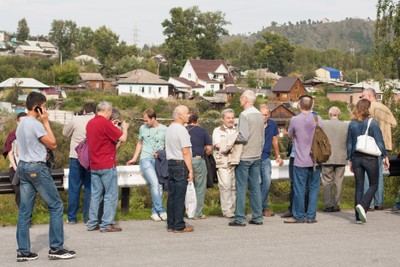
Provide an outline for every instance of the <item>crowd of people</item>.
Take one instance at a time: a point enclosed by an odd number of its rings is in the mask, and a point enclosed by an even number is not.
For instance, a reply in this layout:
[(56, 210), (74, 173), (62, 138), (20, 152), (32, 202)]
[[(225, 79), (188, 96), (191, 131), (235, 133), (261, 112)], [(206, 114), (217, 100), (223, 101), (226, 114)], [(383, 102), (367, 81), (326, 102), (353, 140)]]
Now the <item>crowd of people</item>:
[[(156, 222), (167, 221), (167, 232), (182, 233), (195, 231), (193, 227), (184, 221), (185, 199), (188, 183), (193, 181), (196, 194), (197, 205), (192, 220), (206, 219), (203, 209), (207, 184), (207, 172), (206, 157), (214, 157), (217, 174), (222, 215), (230, 220), (228, 226), (246, 227), (247, 219), (245, 208), (247, 189), (249, 193), (251, 215), (248, 224), (262, 225), (265, 217), (275, 216), (268, 203), (268, 196), (271, 183), (271, 151), (274, 150), (276, 164), (281, 167), (284, 163), (278, 146), (279, 133), (277, 123), (270, 119), (271, 112), (265, 103), (255, 108), (256, 94), (248, 89), (240, 96), (240, 104), (243, 109), (236, 125), (234, 109), (226, 109), (221, 112), (221, 125), (214, 129), (211, 136), (201, 125), (198, 113), (189, 111), (188, 106), (180, 105), (175, 108), (172, 115), (173, 121), (168, 127), (158, 122), (156, 112), (152, 109), (145, 110), (142, 115), (144, 124), (140, 127), (137, 144), (127, 165), (135, 164), (139, 161), (141, 173), (150, 186), (152, 202), (151, 219)], [(289, 151), (290, 205), (287, 212), (282, 215), (285, 223), (316, 223), (318, 195), (321, 182), (323, 189), (324, 212), (339, 212), (345, 166), (348, 164), (355, 177), (355, 223), (366, 223), (368, 211), (383, 209), (383, 168), (389, 168), (388, 154), (392, 149), (391, 131), (397, 124), (390, 110), (377, 100), (374, 89), (365, 89), (361, 98), (355, 106), (349, 123), (340, 120), (340, 109), (334, 106), (329, 109), (329, 120), (322, 120), (313, 110), (315, 99), (308, 95), (300, 96), (298, 104), (299, 114), (291, 119), (287, 134), (291, 140)], [(76, 224), (82, 186), (84, 187), (83, 219), (88, 231), (119, 232), (123, 230), (115, 221), (118, 199), (117, 163), (116, 158), (118, 147), (127, 140), (129, 124), (122, 120), (119, 112), (107, 100), (97, 104), (86, 102), (80, 115), (75, 116), (63, 129), (63, 135), (71, 138), (69, 157), (68, 198), (67, 224)], [(10, 159), (10, 178), (16, 194), (16, 202), (19, 208), (17, 231), (17, 261), (35, 260), (39, 256), (30, 249), (29, 229), (36, 192), (40, 194), (47, 205), (50, 214), (49, 239), (50, 247), (48, 258), (53, 259), (68, 259), (76, 256), (74, 251), (64, 249), (63, 220), (63, 205), (46, 163), (49, 156), (47, 150), (57, 148), (56, 139), (49, 123), (45, 96), (39, 93), (33, 92), (28, 95), (26, 103), (27, 113), (20, 113), (17, 118), (17, 128), (8, 135), (2, 155)], [(329, 160), (317, 165), (310, 152), (317, 123), (325, 130), (332, 148)], [(374, 139), (380, 151), (381, 155), (370, 155), (357, 150), (357, 138), (365, 132)], [(91, 165), (87, 169), (80, 163), (76, 147), (82, 142), (86, 141)], [(389, 212), (400, 213), (400, 194), (399, 200)], [(168, 191), (167, 207), (163, 206), (163, 190)]]

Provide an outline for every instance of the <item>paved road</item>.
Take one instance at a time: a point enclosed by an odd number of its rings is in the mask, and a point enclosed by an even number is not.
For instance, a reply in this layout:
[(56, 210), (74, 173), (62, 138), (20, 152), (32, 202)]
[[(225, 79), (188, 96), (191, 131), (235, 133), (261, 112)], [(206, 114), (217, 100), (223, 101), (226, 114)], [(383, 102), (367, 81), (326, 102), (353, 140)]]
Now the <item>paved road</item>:
[(205, 220), (189, 222), (196, 228), (193, 233), (176, 234), (167, 232), (165, 222), (158, 223), (148, 220), (119, 222), (124, 231), (117, 233), (87, 232), (84, 224), (69, 225), (65, 223), (65, 247), (76, 250), (77, 254), (75, 259), (52, 261), (47, 259), (48, 243), (48, 225), (34, 225), (31, 230), (32, 251), (39, 253), (39, 259), (28, 263), (16, 263), (16, 252), (15, 227), (0, 227), (0, 266), (158, 266), (301, 266), (400, 266), (399, 244), (400, 240), (400, 216), (378, 211), (368, 213), (368, 222), (362, 225), (355, 224), (352, 210), (338, 213), (317, 213), (318, 224), (285, 224), (279, 216), (265, 218), (263, 226), (248, 225), (244, 227), (229, 227), (227, 219), (220, 217), (210, 217)]

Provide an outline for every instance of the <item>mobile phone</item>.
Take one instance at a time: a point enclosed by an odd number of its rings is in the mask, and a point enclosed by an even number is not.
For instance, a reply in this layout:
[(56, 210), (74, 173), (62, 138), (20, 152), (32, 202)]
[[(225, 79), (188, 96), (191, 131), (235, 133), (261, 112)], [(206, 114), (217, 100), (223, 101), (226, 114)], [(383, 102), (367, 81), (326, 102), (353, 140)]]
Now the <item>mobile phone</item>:
[(122, 122), (118, 122), (117, 125), (119, 127), (123, 126), (122, 125)]
[(40, 114), (43, 114), (43, 110), (42, 109), (40, 106), (36, 106), (34, 109), (34, 111)]

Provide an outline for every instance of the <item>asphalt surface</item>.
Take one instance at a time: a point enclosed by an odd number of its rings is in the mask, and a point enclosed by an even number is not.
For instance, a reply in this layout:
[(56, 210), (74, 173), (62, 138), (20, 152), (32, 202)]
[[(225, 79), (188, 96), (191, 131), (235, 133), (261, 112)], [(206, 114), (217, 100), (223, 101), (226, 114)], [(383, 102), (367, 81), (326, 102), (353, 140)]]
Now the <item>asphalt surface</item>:
[(400, 266), (399, 244), (400, 240), (400, 216), (382, 211), (369, 212), (367, 216), (368, 222), (361, 225), (355, 224), (353, 210), (333, 213), (318, 212), (317, 217), (318, 222), (314, 224), (285, 224), (279, 216), (264, 218), (264, 226), (250, 225), (243, 227), (228, 227), (228, 219), (220, 217), (209, 217), (204, 220), (187, 220), (196, 230), (191, 233), (167, 233), (165, 222), (154, 222), (149, 220), (121, 221), (122, 232), (112, 233), (88, 232), (83, 222), (73, 225), (65, 224), (65, 247), (76, 251), (76, 257), (68, 260), (51, 260), (47, 259), (48, 247), (48, 225), (33, 225), (31, 229), (31, 251), (39, 254), (38, 260), (22, 263), (16, 263), (16, 250), (17, 246), (15, 237), (16, 227), (0, 227), (0, 266), (196, 266), (390, 266)]

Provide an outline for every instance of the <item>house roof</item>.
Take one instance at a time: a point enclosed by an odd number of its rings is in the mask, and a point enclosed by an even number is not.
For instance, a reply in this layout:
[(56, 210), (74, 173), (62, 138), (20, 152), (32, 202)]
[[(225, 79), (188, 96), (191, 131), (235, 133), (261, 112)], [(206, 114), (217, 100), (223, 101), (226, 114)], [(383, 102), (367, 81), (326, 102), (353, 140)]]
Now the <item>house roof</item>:
[(272, 89), (273, 92), (290, 92), (290, 91), (298, 79), (299, 78), (293, 77), (284, 77), (280, 79), (279, 79), (275, 85)]
[(339, 79), (340, 77), (340, 71), (330, 67), (324, 67), (322, 68), (330, 72), (330, 78), (335, 79)]
[(209, 60), (193, 59), (189, 60), (189, 61), (191, 65), (199, 79), (200, 79), (206, 82), (219, 82), (217, 81), (209, 78), (208, 74), (211, 73), (216, 73), (217, 69), (222, 65), (224, 66), (228, 73), (224, 75), (226, 84), (234, 84), (234, 79), (230, 72), (229, 71), (226, 61), (222, 60)]
[(91, 61), (96, 65), (102, 65), (99, 60), (98, 60), (95, 58), (88, 55), (82, 55), (75, 57), (74, 60), (80, 62), (87, 62)]
[(45, 48), (56, 49), (56, 48), (52, 43), (48, 42), (35, 41), (29, 40), (24, 41), (30, 45), (28, 46), (39, 46), (41, 48)]
[(25, 51), (41, 52), (43, 52), (43, 49), (37, 46), (21, 45), (19, 46), (17, 46)]
[(16, 86), (16, 85), (22, 88), (49, 88), (49, 86), (38, 81), (32, 78), (10, 78), (0, 83), (0, 88), (8, 88)]
[(244, 92), (243, 90), (235, 86), (230, 86), (225, 89), (222, 89), (215, 92), (216, 93), (222, 93), (229, 94), (236, 93), (240, 93)]
[(104, 80), (103, 76), (99, 73), (93, 73), (83, 72), (78, 74), (81, 80), (86, 81), (104, 81)]
[(247, 77), (249, 73), (249, 72), (253, 71), (256, 75), (258, 79), (266, 79), (277, 80), (283, 77), (275, 73), (269, 72), (268, 69), (257, 69), (255, 70), (247, 70), (242, 73), (243, 75)]
[(199, 84), (196, 85), (196, 83), (192, 81), (185, 79), (187, 78), (179, 77), (171, 77), (171, 79), (173, 79), (188, 86), (188, 87), (195, 88), (203, 88), (205, 87)]
[(120, 79), (118, 80), (118, 84), (124, 83), (145, 84), (169, 84), (168, 82), (164, 80), (159, 78), (159, 76), (153, 73), (143, 69), (135, 69), (135, 70), (128, 72), (124, 74), (120, 75)]

